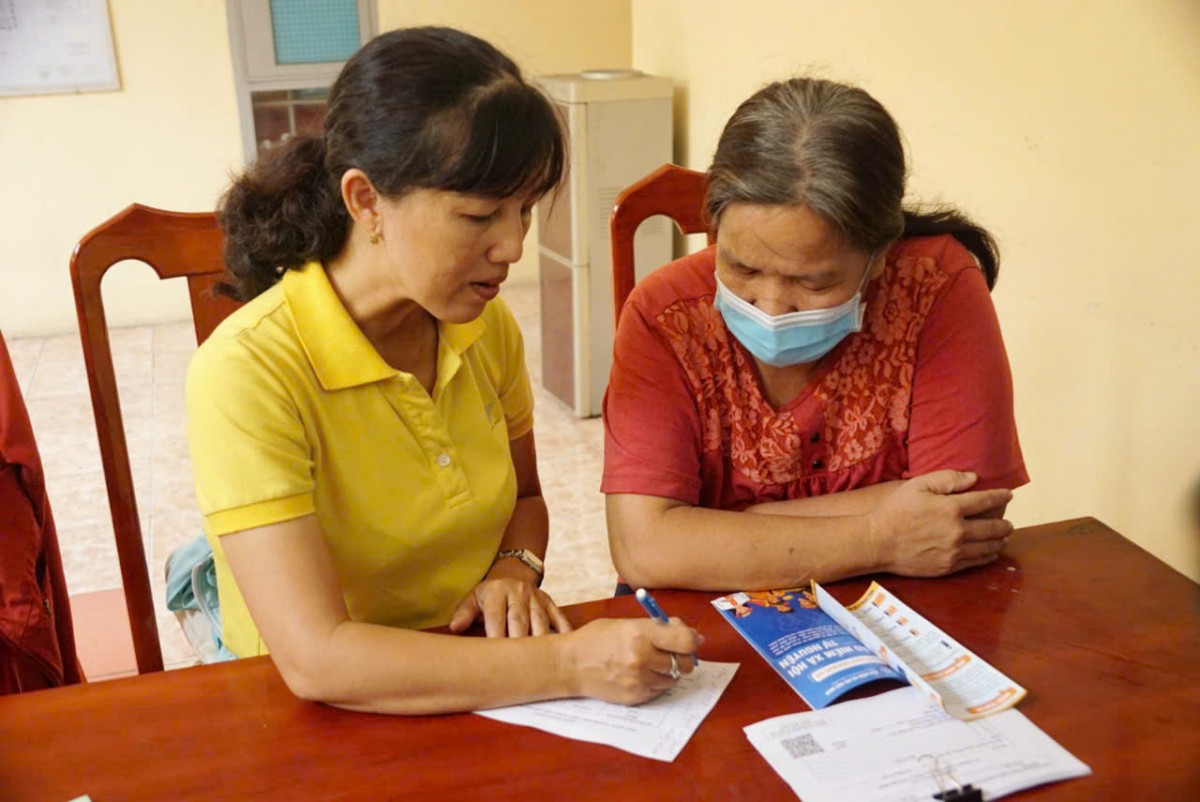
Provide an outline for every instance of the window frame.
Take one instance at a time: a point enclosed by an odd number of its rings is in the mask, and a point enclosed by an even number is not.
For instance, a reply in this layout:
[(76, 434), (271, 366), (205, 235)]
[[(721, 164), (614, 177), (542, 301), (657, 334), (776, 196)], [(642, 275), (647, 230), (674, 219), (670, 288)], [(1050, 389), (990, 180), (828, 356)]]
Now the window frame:
[[(329, 89), (345, 62), (341, 61), (304, 64), (275, 64), (274, 36), (270, 13), (270, 0), (226, 0), (226, 10), (243, 152), (246, 164), (252, 163), (258, 156), (252, 102), (252, 92), (284, 90)], [(355, 0), (358, 12), (360, 46), (378, 34), (378, 14), (376, 0)]]

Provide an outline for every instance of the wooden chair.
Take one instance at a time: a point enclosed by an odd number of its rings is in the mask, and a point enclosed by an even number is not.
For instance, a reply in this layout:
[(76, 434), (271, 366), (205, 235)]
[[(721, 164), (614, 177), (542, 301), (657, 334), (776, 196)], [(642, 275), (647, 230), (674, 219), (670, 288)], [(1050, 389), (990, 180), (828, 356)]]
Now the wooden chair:
[(714, 239), (703, 217), (702, 211), (705, 185), (705, 174), (667, 163), (622, 191), (616, 199), (610, 221), (610, 232), (614, 301), (614, 326), (618, 322), (624, 305), (636, 281), (634, 262), (634, 239), (638, 226), (648, 218), (660, 214), (668, 216), (684, 234), (707, 232), (710, 245)]
[(69, 263), (77, 313), (126, 602), (139, 674), (163, 670), (163, 661), (126, 440), (101, 291), (101, 279), (113, 264), (127, 259), (147, 263), (161, 278), (187, 278), (197, 342), (201, 343), (224, 318), (240, 304), (212, 292), (224, 272), (223, 239), (214, 213), (174, 213), (134, 204), (86, 234), (77, 245)]

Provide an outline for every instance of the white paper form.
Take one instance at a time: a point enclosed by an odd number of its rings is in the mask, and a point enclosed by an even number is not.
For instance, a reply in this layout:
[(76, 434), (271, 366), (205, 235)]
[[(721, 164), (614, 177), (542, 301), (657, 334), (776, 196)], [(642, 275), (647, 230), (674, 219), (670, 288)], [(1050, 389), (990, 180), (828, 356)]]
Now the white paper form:
[(986, 801), (1044, 783), (1087, 775), (1092, 771), (1014, 709), (973, 721), (961, 721), (949, 715), (913, 686), (819, 710), (773, 718), (744, 728), (751, 743), (804, 802), (928, 802), (936, 792), (957, 787), (945, 779), (941, 788), (934, 772), (948, 774), (959, 784), (981, 788)]
[(1012, 707), (1026, 695), (1026, 690), (913, 610), (876, 582), (853, 604), (845, 608), (814, 581), (813, 592), (820, 608), (918, 688), (937, 701), (952, 715), (963, 720), (978, 718)]
[(634, 754), (667, 762), (673, 761), (717, 702), (740, 664), (736, 663), (705, 662), (693, 672), (680, 678), (673, 688), (655, 699), (635, 707), (613, 704), (591, 699), (566, 699), (478, 711), (478, 715), (504, 722), (532, 727), (567, 738), (609, 745)]

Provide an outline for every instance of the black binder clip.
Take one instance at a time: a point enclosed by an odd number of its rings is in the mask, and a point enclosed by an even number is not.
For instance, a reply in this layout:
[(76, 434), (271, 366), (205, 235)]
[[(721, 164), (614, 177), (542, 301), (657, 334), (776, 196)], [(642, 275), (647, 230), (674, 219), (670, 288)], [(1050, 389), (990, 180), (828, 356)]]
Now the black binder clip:
[[(930, 769), (933, 779), (940, 790), (933, 794), (931, 798), (945, 802), (983, 802), (982, 789), (974, 787), (971, 783), (961, 784), (954, 775), (951, 769), (941, 767), (939, 759), (935, 756), (927, 754), (921, 756), (920, 760), (929, 760), (933, 762)], [(954, 786), (948, 788), (948, 784)]]

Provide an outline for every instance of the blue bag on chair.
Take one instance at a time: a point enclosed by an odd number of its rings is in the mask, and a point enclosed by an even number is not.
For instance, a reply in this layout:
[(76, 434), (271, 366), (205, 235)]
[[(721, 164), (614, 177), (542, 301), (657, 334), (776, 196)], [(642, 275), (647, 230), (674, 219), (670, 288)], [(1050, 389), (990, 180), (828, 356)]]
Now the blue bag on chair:
[(210, 663), (236, 659), (235, 655), (224, 646), (221, 636), (222, 624), (213, 552), (205, 536), (201, 535), (194, 540), (180, 547), (170, 554), (166, 563), (166, 593), (168, 609), (174, 611), (188, 639), (204, 663)]

